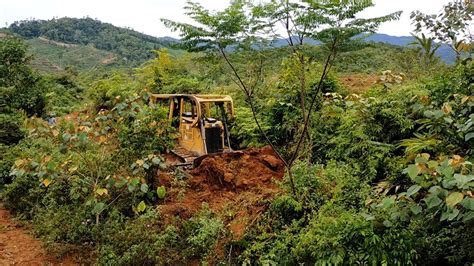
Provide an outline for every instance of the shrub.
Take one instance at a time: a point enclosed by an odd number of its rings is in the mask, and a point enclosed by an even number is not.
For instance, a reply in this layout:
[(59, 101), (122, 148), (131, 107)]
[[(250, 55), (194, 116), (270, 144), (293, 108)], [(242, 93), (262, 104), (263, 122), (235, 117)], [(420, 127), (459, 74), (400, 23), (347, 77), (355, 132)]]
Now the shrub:
[[(116, 228), (121, 227), (126, 220), (133, 220), (146, 210), (146, 205), (157, 201), (156, 185), (148, 175), (155, 173), (158, 168), (163, 166), (159, 153), (164, 150), (171, 137), (167, 130), (169, 123), (161, 110), (146, 106), (146, 97), (136, 97), (126, 101), (121, 107), (110, 111), (103, 111), (96, 115), (80, 113), (58, 119), (57, 124), (51, 125), (38, 118), (27, 119), (28, 137), (17, 146), (17, 156), (11, 172), (12, 182), (6, 186), (2, 196), (5, 206), (15, 213), (33, 220), (35, 232), (50, 244), (57, 243), (100, 246), (103, 241), (105, 228), (109, 226)], [(138, 150), (134, 152), (120, 152), (122, 145), (132, 146)], [(142, 252), (130, 253), (132, 260), (143, 256)], [(121, 124), (119, 119), (126, 119)]]
[(0, 144), (5, 145), (14, 145), (18, 143), (23, 138), (25, 133), (22, 127), (23, 121), (25, 118), (21, 112), (17, 111), (14, 111), (9, 113), (0, 113)]
[(136, 219), (129, 219), (121, 223), (117, 222), (108, 224), (104, 227), (103, 237), (100, 241), (99, 250), (99, 263), (103, 264), (122, 265), (138, 264), (145, 265), (154, 265), (183, 264), (194, 259), (203, 259), (212, 253), (215, 244), (220, 236), (224, 234), (222, 221), (217, 218), (206, 206), (202, 211), (198, 213), (187, 221), (178, 221), (177, 225), (164, 224), (161, 216), (157, 212), (150, 210)]
[(109, 265), (128, 265), (132, 264), (149, 265), (154, 265), (158, 264), (162, 265), (176, 263), (183, 263), (183, 257), (179, 256), (181, 236), (177, 228), (171, 225), (165, 227), (162, 223), (160, 215), (154, 211), (150, 210), (136, 219), (108, 223), (104, 230), (100, 244), (98, 248), (99, 256), (99, 263)]
[(416, 257), (416, 253), (413, 247), (413, 239), (410, 232), (402, 228), (386, 229), (377, 229), (373, 222), (366, 219), (364, 216), (353, 211), (343, 211), (338, 207), (328, 204), (312, 218), (307, 228), (299, 234), (298, 242), (294, 252), (299, 261), (312, 262), (317, 265), (338, 264), (345, 264), (349, 265), (360, 264), (375, 264), (379, 263), (394, 264), (412, 264)]
[(124, 73), (117, 72), (111, 74), (109, 76), (102, 79), (94, 82), (86, 91), (86, 97), (92, 104), (97, 111), (104, 109), (110, 110), (114, 107), (117, 102), (116, 100), (120, 101), (121, 99), (125, 99), (130, 96), (135, 92), (135, 88), (131, 79), (128, 75)]
[(474, 62), (471, 60), (465, 64), (461, 64), (457, 65), (454, 71), (450, 71), (436, 77), (430, 82), (427, 82), (426, 87), (431, 93), (432, 99), (439, 104), (448, 101), (451, 96), (455, 94), (470, 95), (474, 95)]
[(224, 231), (223, 230), (224, 226), (223, 222), (212, 213), (206, 205), (204, 205), (202, 211), (187, 221), (184, 222), (183, 227), (184, 233), (186, 236), (186, 243), (187, 247), (183, 253), (185, 256), (203, 258), (211, 252), (219, 237), (223, 235)]

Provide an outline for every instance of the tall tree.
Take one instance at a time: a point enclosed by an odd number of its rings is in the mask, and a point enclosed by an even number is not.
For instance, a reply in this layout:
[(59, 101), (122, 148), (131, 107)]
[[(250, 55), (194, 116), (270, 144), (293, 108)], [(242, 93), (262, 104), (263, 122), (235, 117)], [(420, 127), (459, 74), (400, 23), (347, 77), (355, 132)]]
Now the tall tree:
[(27, 53), (27, 49), (25, 44), (21, 40), (13, 38), (0, 39), (0, 92), (2, 100), (0, 102), (0, 110), (7, 113), (11, 108), (16, 109), (20, 109), (26, 112), (29, 116), (42, 114), (45, 105), (44, 98), (44, 89), (41, 82), (41, 78), (33, 72), (29, 64), (31, 58)]
[[(305, 0), (298, 3), (293, 3), (287, 0), (274, 0), (269, 3), (257, 6), (254, 13), (263, 21), (263, 29), (274, 34), (273, 38), (280, 38), (284, 36), (278, 32), (284, 32), (289, 46), (291, 46), (293, 55), (299, 59), (300, 65), (299, 69), (300, 75), (300, 98), (303, 117), (303, 124), (300, 135), (296, 140), (296, 145), (292, 155), (288, 161), (290, 168), (298, 157), (305, 138), (309, 137), (308, 130), (310, 120), (315, 104), (323, 85), (324, 80), (331, 69), (338, 51), (349, 43), (352, 38), (362, 33), (374, 32), (381, 23), (396, 19), (400, 16), (401, 12), (396, 12), (380, 17), (365, 19), (355, 17), (358, 13), (373, 5), (372, 0), (357, 0), (353, 1), (345, 0), (332, 1), (328, 0)], [(309, 107), (305, 105), (308, 87), (306, 83), (306, 65), (314, 59), (305, 52), (305, 43), (309, 40), (316, 40), (321, 41), (327, 55), (323, 65), (322, 73), (309, 102)], [(307, 146), (311, 146), (310, 140)]]

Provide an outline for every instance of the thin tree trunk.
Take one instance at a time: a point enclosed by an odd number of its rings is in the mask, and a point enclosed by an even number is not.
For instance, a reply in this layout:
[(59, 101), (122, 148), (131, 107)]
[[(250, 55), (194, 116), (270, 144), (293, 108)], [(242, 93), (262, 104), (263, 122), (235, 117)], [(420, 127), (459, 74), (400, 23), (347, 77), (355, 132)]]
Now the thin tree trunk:
[(231, 69), (233, 73), (237, 79), (238, 83), (236, 84), (245, 92), (246, 100), (250, 107), (252, 114), (254, 120), (260, 132), (266, 141), (271, 147), (280, 160), (284, 163), (285, 167), (287, 170), (291, 185), (293, 195), (297, 196), (296, 195), (296, 191), (290, 165), (288, 163), (282, 156), (278, 151), (261, 126), (257, 116), (257, 112), (253, 101), (252, 92), (247, 88), (246, 84), (245, 84), (234, 66), (227, 56), (223, 48), (219, 46), (219, 50), (224, 59)]

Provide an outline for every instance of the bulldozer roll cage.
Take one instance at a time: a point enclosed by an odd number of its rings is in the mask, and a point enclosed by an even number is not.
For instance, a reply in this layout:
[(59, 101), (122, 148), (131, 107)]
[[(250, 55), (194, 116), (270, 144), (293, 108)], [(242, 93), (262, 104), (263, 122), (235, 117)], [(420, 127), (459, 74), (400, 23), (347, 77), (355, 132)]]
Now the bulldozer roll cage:
[[(160, 105), (168, 109), (168, 118), (173, 126), (179, 130), (178, 145), (179, 152), (174, 152), (180, 156), (193, 159), (197, 157), (213, 153), (217, 153), (231, 151), (229, 136), (229, 120), (234, 119), (234, 110), (232, 97), (224, 95), (202, 95), (180, 94), (152, 94), (150, 98), (151, 103)], [(187, 152), (189, 155), (182, 155)], [(186, 163), (189, 160), (185, 159)]]

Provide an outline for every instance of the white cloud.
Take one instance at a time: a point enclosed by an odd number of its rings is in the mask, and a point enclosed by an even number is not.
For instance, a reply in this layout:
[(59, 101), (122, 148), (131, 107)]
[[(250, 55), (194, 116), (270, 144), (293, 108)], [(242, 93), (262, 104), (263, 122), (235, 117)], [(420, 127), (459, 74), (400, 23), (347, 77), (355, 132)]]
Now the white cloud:
[[(43, 19), (50, 19), (54, 17), (83, 17), (87, 16), (122, 27), (129, 27), (144, 33), (155, 36), (170, 36), (177, 37), (177, 34), (170, 31), (160, 22), (160, 17), (180, 21), (189, 21), (183, 10), (186, 0), (82, 0), (78, 1), (60, 0), (1, 0), (0, 7), (0, 27), (13, 22), (30, 18)], [(440, 11), (443, 5), (447, 4), (450, 0), (374, 0), (375, 6), (364, 11), (361, 15), (365, 17), (379, 16), (399, 10), (405, 11), (399, 21), (387, 23), (381, 26), (379, 32), (394, 35), (408, 35), (413, 29), (410, 23), (409, 14), (414, 10), (419, 10), (426, 13), (436, 13)], [(199, 0), (204, 7), (215, 10), (220, 10), (228, 6), (229, 0)]]
[(401, 10), (403, 11), (400, 20), (382, 24), (379, 30), (379, 32), (397, 36), (407, 36), (415, 29), (411, 24), (410, 15), (412, 11), (418, 10), (424, 13), (431, 14), (436, 14), (440, 12), (443, 6), (452, 1), (446, 0), (398, 0), (394, 1), (388, 0), (374, 0), (375, 6), (364, 10), (360, 15), (364, 17), (369, 17), (380, 16)]

